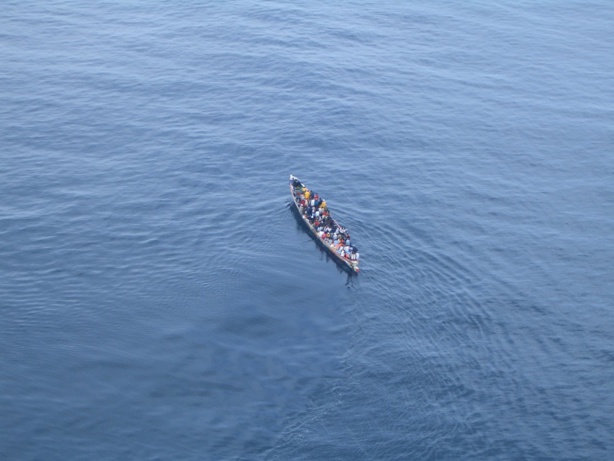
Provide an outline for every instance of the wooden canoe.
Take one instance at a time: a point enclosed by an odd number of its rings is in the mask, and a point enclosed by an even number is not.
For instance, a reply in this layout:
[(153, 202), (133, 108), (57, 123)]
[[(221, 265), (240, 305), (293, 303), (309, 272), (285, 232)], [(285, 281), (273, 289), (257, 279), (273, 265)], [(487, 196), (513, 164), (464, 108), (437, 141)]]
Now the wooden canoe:
[[(318, 233), (316, 229), (307, 217), (302, 211), (300, 205), (301, 198), (298, 191), (301, 189), (295, 189), (295, 183), (300, 183), (301, 187), (307, 187), (296, 177), (290, 174), (290, 190), (292, 197), (295, 211), (304, 225), (306, 226), (310, 234), (342, 268), (352, 273), (357, 273), (360, 271), (359, 266), (359, 260), (353, 260), (340, 255), (332, 242), (327, 239), (321, 237)], [(329, 215), (333, 223), (339, 227), (341, 227), (332, 217), (332, 215)]]

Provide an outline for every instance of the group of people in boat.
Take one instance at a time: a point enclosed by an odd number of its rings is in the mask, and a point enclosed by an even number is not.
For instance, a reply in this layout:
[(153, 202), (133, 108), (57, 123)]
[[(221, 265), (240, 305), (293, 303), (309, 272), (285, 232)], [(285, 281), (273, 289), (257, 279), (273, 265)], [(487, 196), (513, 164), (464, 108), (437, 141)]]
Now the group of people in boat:
[(308, 189), (297, 179), (293, 177), (292, 184), (294, 191), (294, 196), (300, 212), (309, 222), (316, 231), (317, 235), (332, 249), (341, 257), (350, 261), (359, 261), (359, 255), (357, 247), (352, 245), (350, 235), (347, 230), (338, 224), (331, 216), (325, 201), (316, 193)]

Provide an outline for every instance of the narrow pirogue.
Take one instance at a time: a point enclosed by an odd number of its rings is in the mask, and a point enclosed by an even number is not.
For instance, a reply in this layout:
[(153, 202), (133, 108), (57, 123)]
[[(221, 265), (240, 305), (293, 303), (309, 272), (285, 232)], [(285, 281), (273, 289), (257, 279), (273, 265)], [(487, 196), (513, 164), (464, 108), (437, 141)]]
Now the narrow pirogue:
[(359, 254), (357, 249), (351, 242), (349, 232), (335, 221), (332, 217), (325, 201), (317, 194), (307, 188), (297, 177), (290, 175), (290, 189), (295, 208), (302, 221), (316, 240), (333, 258), (343, 268), (353, 273), (359, 273)]

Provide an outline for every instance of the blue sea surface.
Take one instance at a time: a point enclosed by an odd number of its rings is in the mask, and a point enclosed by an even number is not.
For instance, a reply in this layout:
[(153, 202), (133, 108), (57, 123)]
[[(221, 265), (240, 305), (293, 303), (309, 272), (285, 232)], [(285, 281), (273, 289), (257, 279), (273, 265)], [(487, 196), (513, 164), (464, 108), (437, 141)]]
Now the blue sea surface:
[[(614, 3), (605, 0), (344, 2), (265, 0), (257, 2), (66, 1), (29, 2), (6, 0), (0, 18), (0, 460), (607, 460), (614, 450)], [(361, 275), (349, 276), (321, 251), (292, 214), (288, 175), (293, 173), (326, 199), (334, 217), (349, 230), (361, 254)]]

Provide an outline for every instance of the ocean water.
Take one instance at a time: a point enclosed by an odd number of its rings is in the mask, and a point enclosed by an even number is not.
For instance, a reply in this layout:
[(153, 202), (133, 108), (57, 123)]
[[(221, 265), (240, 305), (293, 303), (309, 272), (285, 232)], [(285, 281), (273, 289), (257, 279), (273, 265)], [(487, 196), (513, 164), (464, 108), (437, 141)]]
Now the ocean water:
[[(607, 460), (614, 449), (614, 3), (605, 0), (579, 1), (320, 2), (270, 0), (257, 2), (67, 1), (26, 2), (7, 0), (0, 17), (0, 459), (17, 460)], [(349, 229), (361, 253), (362, 273), (351, 278), (322, 253), (291, 214), (287, 178), (293, 173), (326, 199), (336, 219)]]

